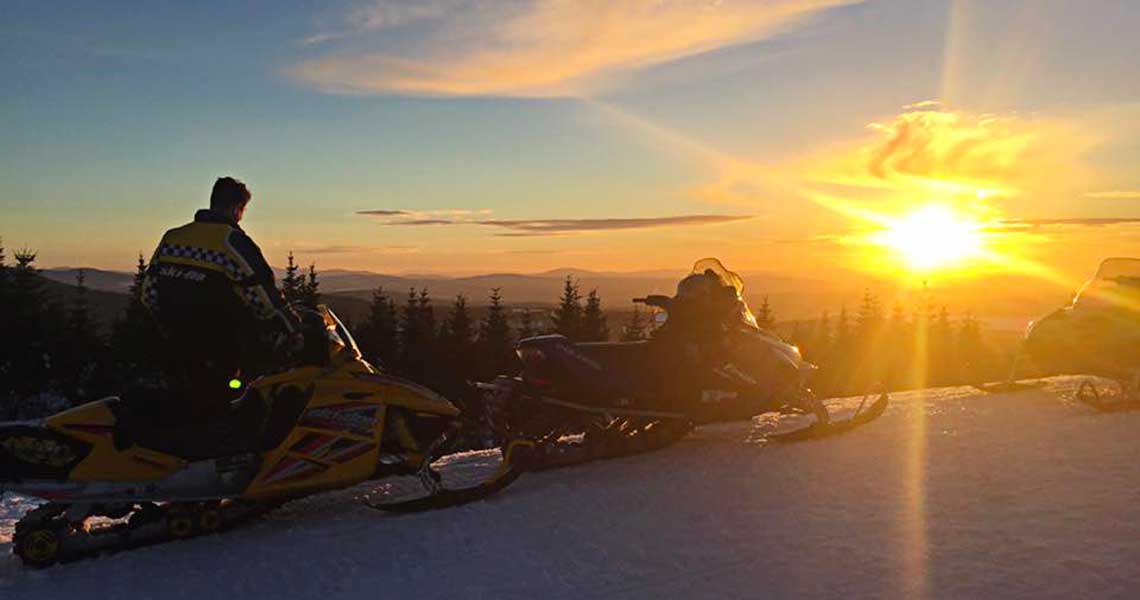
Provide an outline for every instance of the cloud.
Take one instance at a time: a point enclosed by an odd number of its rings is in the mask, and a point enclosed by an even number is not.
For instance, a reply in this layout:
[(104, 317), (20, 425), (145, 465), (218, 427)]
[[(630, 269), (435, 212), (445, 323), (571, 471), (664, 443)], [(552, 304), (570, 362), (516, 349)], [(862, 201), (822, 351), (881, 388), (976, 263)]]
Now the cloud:
[(1026, 171), (1050, 156), (1051, 143), (1060, 133), (1056, 124), (1030, 121), (1013, 115), (999, 116), (948, 110), (927, 106), (905, 111), (888, 121), (870, 124), (880, 139), (860, 151), (861, 164), (866, 174), (879, 179), (914, 178), (956, 181), (988, 182), (1000, 186), (1006, 182), (1022, 178)]
[[(470, 225), (501, 228), (509, 231), (494, 234), (501, 237), (525, 237), (559, 235), (597, 231), (648, 229), (666, 227), (704, 225), (739, 221), (754, 218), (750, 215), (723, 215), (711, 214), (679, 215), (660, 217), (580, 219), (521, 219), (515, 220), (456, 218), (404, 218), (415, 213), (394, 212), (392, 216), (381, 221), (383, 225), (400, 226)], [(377, 211), (363, 211), (359, 214), (375, 216)], [(482, 210), (469, 214), (482, 214)]]
[(1105, 217), (1101, 218), (1060, 218), (1042, 219), (1008, 220), (1002, 223), (1015, 227), (1020, 226), (1075, 226), (1098, 227), (1125, 224), (1135, 224), (1140, 223), (1140, 217)]
[(329, 92), (456, 96), (483, 95), (539, 97), (582, 95), (606, 76), (773, 36), (799, 20), (851, 0), (618, 0), (602, 2), (567, 0), (522, 0), (495, 3), (489, 0), (379, 0), (349, 14), (345, 31), (317, 33), (309, 40), (343, 42), (332, 52), (294, 64), (285, 73), (296, 80)]
[(1085, 193), (1082, 197), (1094, 199), (1140, 199), (1140, 190), (1112, 190), (1110, 191), (1102, 191)]
[(649, 229), (674, 226), (700, 225), (733, 222), (753, 218), (746, 215), (681, 215), (676, 216), (645, 218), (568, 219), (534, 220), (482, 220), (478, 224), (506, 228), (514, 232), (532, 235), (542, 235), (562, 233), (575, 233), (579, 232), (639, 229)]
[(394, 225), (418, 226), (433, 225), (445, 225), (456, 224), (456, 221), (445, 219), (436, 219), (419, 219), (395, 221), (387, 224)]
[(295, 245), (296, 254), (303, 255), (360, 254), (364, 253), (379, 254), (399, 254), (416, 252), (420, 251), (420, 246), (398, 245), (374, 246), (346, 245)]
[(361, 210), (356, 212), (355, 214), (371, 216), (406, 216), (412, 214), (408, 211), (400, 210), (378, 209), (374, 209), (370, 210)]

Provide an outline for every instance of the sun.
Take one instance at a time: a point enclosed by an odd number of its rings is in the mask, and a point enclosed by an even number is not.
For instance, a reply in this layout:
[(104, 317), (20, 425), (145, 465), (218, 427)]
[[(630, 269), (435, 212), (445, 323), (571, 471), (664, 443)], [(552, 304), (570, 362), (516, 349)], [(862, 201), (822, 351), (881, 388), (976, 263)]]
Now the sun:
[(914, 210), (900, 217), (886, 220), (886, 229), (874, 237), (878, 243), (892, 250), (914, 271), (925, 272), (955, 266), (981, 255), (983, 250), (983, 236), (981, 224), (945, 205), (931, 204)]

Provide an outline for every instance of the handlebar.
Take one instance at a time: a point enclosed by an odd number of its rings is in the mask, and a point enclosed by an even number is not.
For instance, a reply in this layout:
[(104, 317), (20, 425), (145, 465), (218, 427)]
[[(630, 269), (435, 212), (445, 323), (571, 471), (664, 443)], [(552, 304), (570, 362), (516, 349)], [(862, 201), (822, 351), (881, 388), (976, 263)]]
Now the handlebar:
[(670, 303), (671, 305), (672, 298), (662, 295), (650, 295), (646, 297), (633, 298), (633, 302), (668, 310)]

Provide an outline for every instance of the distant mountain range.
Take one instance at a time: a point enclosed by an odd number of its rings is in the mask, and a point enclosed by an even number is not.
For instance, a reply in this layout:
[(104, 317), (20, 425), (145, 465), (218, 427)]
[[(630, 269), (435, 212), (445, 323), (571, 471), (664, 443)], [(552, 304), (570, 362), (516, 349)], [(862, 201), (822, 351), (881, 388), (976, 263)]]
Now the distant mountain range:
[[(851, 273), (838, 280), (757, 272), (743, 274), (748, 300), (754, 308), (767, 297), (779, 320), (816, 319), (825, 309), (834, 316), (844, 306), (853, 313), (857, 309), (866, 288), (879, 296), (884, 314), (890, 312), (896, 301), (908, 308), (922, 302), (938, 308), (944, 305), (956, 316), (968, 311), (998, 327), (1018, 330), (1025, 322), (1067, 301), (1072, 292), (1035, 279), (1016, 276), (982, 278), (932, 285), (928, 290), (907, 288), (890, 280), (876, 278), (860, 273)], [(601, 272), (567, 268), (531, 274), (503, 273), (457, 277), (441, 275), (393, 275), (362, 271), (331, 269), (319, 272), (321, 290), (329, 302), (352, 318), (362, 314), (375, 288), (382, 287), (401, 303), (410, 289), (427, 289), (436, 303), (447, 304), (458, 294), (466, 295), (473, 306), (484, 305), (491, 290), (497, 287), (508, 305), (551, 306), (557, 302), (567, 275), (578, 281), (583, 294), (595, 288), (610, 311), (630, 311), (630, 299), (651, 294), (671, 294), (684, 271)], [(92, 290), (123, 295), (133, 280), (133, 273), (84, 268), (85, 282)], [(75, 285), (75, 268), (44, 269), (43, 275), (54, 282)]]

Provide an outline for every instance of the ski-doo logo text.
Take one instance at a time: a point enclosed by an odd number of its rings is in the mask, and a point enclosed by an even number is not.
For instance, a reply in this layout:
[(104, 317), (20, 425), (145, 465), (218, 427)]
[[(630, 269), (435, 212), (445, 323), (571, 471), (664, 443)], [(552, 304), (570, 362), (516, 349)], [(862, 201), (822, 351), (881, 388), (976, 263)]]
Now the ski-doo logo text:
[(159, 269), (160, 275), (171, 278), (187, 280), (197, 282), (201, 282), (206, 279), (206, 275), (198, 271), (188, 269), (184, 269), (169, 265), (165, 265)]

